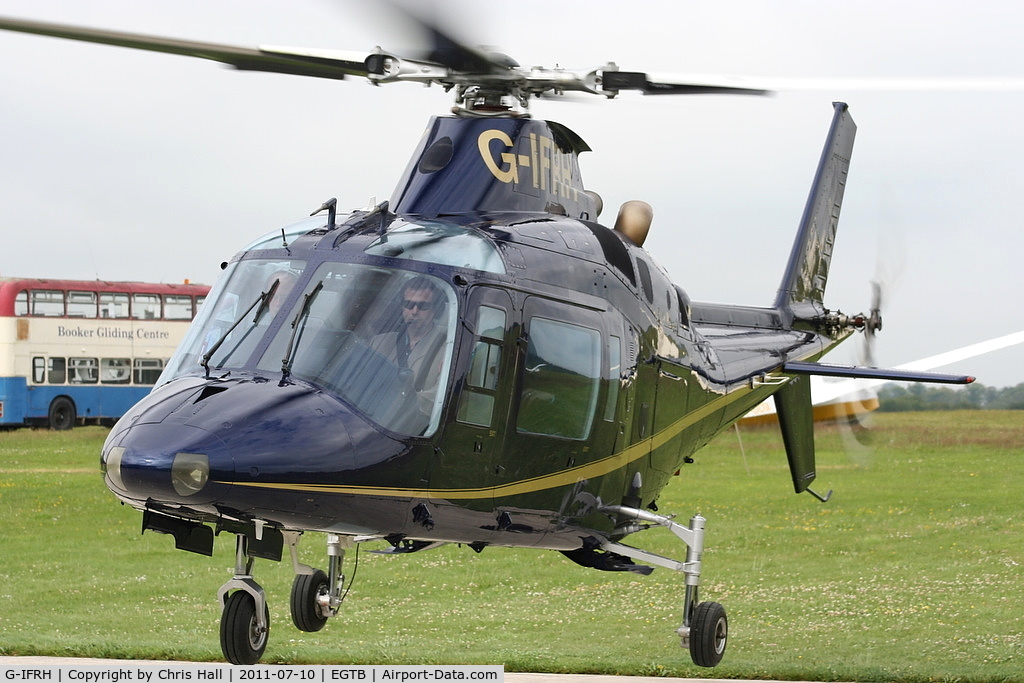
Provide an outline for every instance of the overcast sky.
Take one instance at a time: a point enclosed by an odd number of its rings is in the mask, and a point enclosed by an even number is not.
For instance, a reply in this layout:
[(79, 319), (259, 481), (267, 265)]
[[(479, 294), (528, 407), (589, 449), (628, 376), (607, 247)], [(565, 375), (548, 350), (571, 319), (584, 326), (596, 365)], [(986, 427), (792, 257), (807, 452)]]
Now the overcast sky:
[[(729, 74), (773, 83), (786, 79), (823, 79), (835, 85), (815, 90), (783, 90), (773, 97), (645, 97), (629, 92), (612, 101), (537, 102), (533, 114), (569, 125), (595, 149), (581, 158), (584, 181), (604, 196), (607, 225), (625, 199), (644, 199), (653, 205), (656, 217), (646, 246), (693, 299), (762, 305), (773, 301), (832, 114), (832, 100), (847, 101), (858, 130), (826, 299), (828, 306), (852, 313), (869, 308), (871, 280), (882, 274), (888, 286), (876, 362), (890, 366), (1024, 328), (1024, 244), (1018, 213), (1024, 189), (1024, 42), (1024, 8), (1002, 1), (940, 2), (654, 2), (526, 0), (489, 3), (466, 0), (438, 3), (469, 42), (499, 47), (523, 64), (589, 69), (614, 60), (624, 69), (677, 74)], [(253, 238), (304, 217), (333, 195), (346, 210), (388, 198), (430, 116), (447, 112), (452, 100), (442, 89), (235, 72), (214, 62), (0, 32), (0, 205), (3, 217), (0, 275), (212, 283), (224, 261)], [(0, 0), (0, 14), (222, 43), (370, 50), (377, 44), (398, 52), (414, 42), (394, 15), (369, 3), (334, 0), (51, 0)], [(994, 387), (1024, 383), (1024, 345), (953, 366)], [(860, 78), (940, 79), (940, 88), (863, 89), (848, 82)], [(854, 362), (859, 335), (828, 360)], [(978, 90), (952, 86), (985, 78), (998, 85)]]

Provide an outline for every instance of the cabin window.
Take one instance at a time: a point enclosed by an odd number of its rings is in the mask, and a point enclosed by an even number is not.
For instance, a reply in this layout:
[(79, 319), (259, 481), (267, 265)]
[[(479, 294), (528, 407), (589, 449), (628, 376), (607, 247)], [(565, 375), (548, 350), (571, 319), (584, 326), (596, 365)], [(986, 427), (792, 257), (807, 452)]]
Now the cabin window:
[(674, 286), (679, 309), (679, 315), (680, 327), (683, 329), (688, 328), (690, 324), (690, 300), (687, 294), (678, 286)]
[(589, 435), (595, 412), (601, 375), (601, 334), (596, 330), (556, 320), (536, 317), (530, 320), (526, 360), (516, 428), (523, 432), (556, 436), (575, 439), (585, 439)]
[(482, 426), (490, 426), (492, 418), (501, 359), (501, 346), (506, 324), (506, 315), (503, 310), (487, 306), (481, 306), (478, 312), (477, 321), (478, 339), (475, 343), (460, 400), (458, 415), (459, 421)]
[(650, 270), (646, 262), (638, 257), (637, 264), (642, 290), (647, 301), (650, 305), (654, 303), (654, 297), (653, 284)]

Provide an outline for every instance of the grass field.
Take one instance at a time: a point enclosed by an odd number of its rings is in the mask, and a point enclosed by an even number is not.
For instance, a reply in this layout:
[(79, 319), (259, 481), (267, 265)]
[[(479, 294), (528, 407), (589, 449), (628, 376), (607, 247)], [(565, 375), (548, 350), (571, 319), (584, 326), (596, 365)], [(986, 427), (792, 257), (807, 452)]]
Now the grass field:
[[(708, 519), (702, 597), (722, 602), (729, 611), (731, 639), (723, 664), (713, 670), (694, 668), (673, 633), (681, 618), (682, 576), (660, 568), (649, 577), (584, 570), (554, 552), (449, 547), (398, 558), (360, 552), (357, 577), (340, 616), (318, 634), (299, 633), (288, 617), (291, 564), (256, 561), (256, 578), (268, 590), (273, 628), (264, 663), (503, 663), (507, 670), (740, 678), (867, 681), (1024, 681), (1024, 412), (976, 412), (877, 414), (872, 450), (844, 450), (841, 430), (820, 427), (817, 490), (836, 489), (825, 506), (806, 495), (793, 496), (780, 439), (775, 428), (742, 431), (743, 452), (731, 432), (710, 445), (667, 489), (658, 505), (685, 520), (698, 511)], [(217, 588), (232, 575), (233, 539), (225, 534), (213, 559), (174, 550), (170, 537), (140, 532), (141, 514), (118, 504), (98, 476), (98, 454), (106, 430), (87, 428), (61, 433), (24, 430), (0, 433), (0, 653), (219, 660)], [(631, 544), (681, 559), (685, 549), (667, 530), (656, 530), (630, 537)], [(325, 566), (322, 534), (304, 539), (304, 561)]]

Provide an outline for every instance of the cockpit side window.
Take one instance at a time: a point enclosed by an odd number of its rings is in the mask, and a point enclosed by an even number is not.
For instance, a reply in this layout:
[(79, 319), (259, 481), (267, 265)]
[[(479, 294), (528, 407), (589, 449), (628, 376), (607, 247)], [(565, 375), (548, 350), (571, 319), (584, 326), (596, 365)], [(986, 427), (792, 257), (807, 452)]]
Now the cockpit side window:
[(481, 304), (478, 311), (477, 322), (477, 336), (459, 403), (458, 416), (459, 421), (482, 426), (491, 426), (496, 397), (499, 371), (501, 365), (502, 343), (506, 325), (506, 314), (504, 310)]

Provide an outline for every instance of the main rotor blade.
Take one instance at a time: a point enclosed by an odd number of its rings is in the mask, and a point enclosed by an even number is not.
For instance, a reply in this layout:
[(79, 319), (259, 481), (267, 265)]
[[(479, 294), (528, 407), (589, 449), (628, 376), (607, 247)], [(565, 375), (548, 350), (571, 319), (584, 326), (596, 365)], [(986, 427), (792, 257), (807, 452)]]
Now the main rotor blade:
[(294, 50), (289, 48), (251, 48), (220, 44), (190, 41), (147, 35), (4, 17), (0, 17), (0, 29), (109, 45), (201, 58), (223, 63), (240, 70), (258, 71), (337, 79), (343, 79), (347, 76), (366, 76), (365, 54), (353, 52), (335, 51)]
[(423, 61), (444, 67), (456, 73), (481, 75), (500, 74), (520, 65), (506, 55), (469, 45), (452, 30), (458, 22), (453, 22), (451, 17), (444, 19), (438, 14), (438, 8), (431, 3), (399, 2), (392, 0), (379, 3), (389, 10), (396, 20), (420, 35), (425, 43), (420, 51), (402, 50), (403, 54), (417, 61)]
[(487, 54), (463, 44), (437, 27), (423, 21), (422, 27), (428, 34), (432, 44), (430, 49), (424, 57), (426, 61), (438, 64), (460, 73), (484, 74), (500, 73), (518, 65), (515, 61), (504, 55), (492, 54)]
[(769, 95), (772, 91), (761, 88), (738, 85), (727, 85), (712, 83), (705, 84), (693, 82), (676, 81), (667, 79), (652, 80), (651, 76), (643, 72), (617, 71), (605, 70), (603, 74), (601, 86), (604, 91), (611, 92), (617, 92), (621, 90), (639, 90), (645, 94), (655, 95), (666, 94), (726, 94)]

